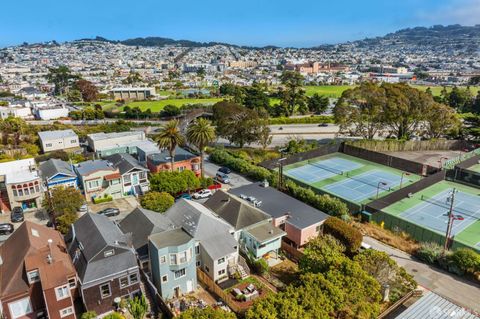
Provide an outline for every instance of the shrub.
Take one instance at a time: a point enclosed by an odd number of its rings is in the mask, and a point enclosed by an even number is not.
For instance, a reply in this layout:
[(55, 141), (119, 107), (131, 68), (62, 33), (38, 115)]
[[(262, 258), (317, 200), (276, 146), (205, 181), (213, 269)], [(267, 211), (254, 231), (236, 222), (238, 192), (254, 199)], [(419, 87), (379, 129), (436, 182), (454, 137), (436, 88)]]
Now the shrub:
[(431, 264), (438, 262), (439, 259), (442, 253), (443, 249), (439, 244), (432, 242), (428, 242), (430, 243), (422, 243), (420, 247), (416, 252), (416, 257), (423, 261), (424, 261)]
[(323, 230), (325, 234), (329, 234), (338, 239), (345, 247), (349, 253), (353, 253), (357, 251), (360, 247), (362, 242), (363, 237), (360, 231), (346, 223), (340, 219), (335, 217), (330, 217), (324, 222), (323, 226)]
[(97, 315), (95, 311), (88, 311), (84, 313), (82, 313), (81, 318), (82, 319), (94, 319), (98, 316)]
[(200, 180), (200, 187), (203, 188), (208, 188), (208, 187), (213, 185), (214, 183), (213, 178), (209, 177), (201, 177)]
[(269, 267), (267, 261), (262, 258), (259, 259), (254, 261), (253, 263), (255, 272), (259, 274), (264, 274), (268, 272)]
[(145, 208), (156, 212), (163, 213), (174, 204), (174, 197), (169, 194), (165, 192), (158, 192), (152, 191), (142, 196), (140, 200), (141, 206)]
[(96, 204), (102, 203), (109, 202), (113, 200), (112, 196), (106, 194), (102, 197), (97, 197), (93, 198), (93, 202)]
[(472, 250), (467, 248), (460, 248), (455, 251), (450, 255), (448, 256), (448, 260), (451, 267), (455, 266), (458, 275), (462, 275), (466, 273), (473, 274), (477, 271), (480, 271), (480, 254), (479, 254)]
[(292, 124), (306, 124), (327, 123), (333, 123), (334, 121), (333, 116), (313, 116), (309, 117), (293, 118), (286, 117), (282, 117), (270, 118), (269, 120), (269, 124), (271, 125)]

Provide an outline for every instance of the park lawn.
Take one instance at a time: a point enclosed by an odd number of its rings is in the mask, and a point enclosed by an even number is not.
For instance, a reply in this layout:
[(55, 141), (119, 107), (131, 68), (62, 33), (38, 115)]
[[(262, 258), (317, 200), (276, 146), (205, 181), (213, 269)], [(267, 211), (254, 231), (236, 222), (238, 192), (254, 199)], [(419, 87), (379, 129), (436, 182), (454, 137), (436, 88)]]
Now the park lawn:
[[(428, 89), (430, 86), (430, 91), (431, 89), (433, 95), (436, 96), (440, 96), (441, 92), (443, 88), (442, 86), (434, 86), (414, 85), (410, 85), (413, 87), (420, 90), (424, 91)], [(480, 87), (470, 87), (470, 89), (473, 95), (477, 95), (480, 90)], [(452, 87), (446, 87), (448, 93), (449, 92), (452, 90)], [(465, 89), (467, 87), (463, 86), (458, 87), (461, 89)]]
[(153, 112), (161, 112), (166, 105), (173, 105), (179, 107), (190, 104), (214, 104), (223, 100), (220, 98), (208, 98), (206, 99), (170, 99), (151, 101), (135, 101), (127, 103), (126, 105), (121, 107), (117, 107), (113, 101), (111, 104), (106, 104), (102, 105), (104, 110), (114, 110), (123, 111), (124, 106), (128, 106), (132, 108), (139, 107), (143, 111), (149, 109)]
[(311, 96), (315, 94), (323, 95), (327, 96), (331, 98), (339, 98), (344, 91), (348, 89), (352, 88), (355, 86), (345, 85), (324, 85), (322, 86), (306, 86), (304, 87), (307, 96)]

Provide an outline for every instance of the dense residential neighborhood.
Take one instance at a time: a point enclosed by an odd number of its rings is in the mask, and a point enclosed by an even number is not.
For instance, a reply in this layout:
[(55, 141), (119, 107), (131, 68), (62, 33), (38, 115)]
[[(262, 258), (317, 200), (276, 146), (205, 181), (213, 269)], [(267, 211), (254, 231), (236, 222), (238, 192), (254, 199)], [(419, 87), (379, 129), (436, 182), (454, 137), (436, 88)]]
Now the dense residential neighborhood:
[(125, 319), (164, 318), (196, 319), (379, 318), (480, 318), (480, 25), (468, 26), (455, 25), (408, 28), (373, 38), (310, 47), (244, 46), (219, 42), (200, 42), (153, 37), (117, 40), (96, 37), (62, 42), (52, 41), (0, 47), (0, 317), (8, 319), (38, 318)]

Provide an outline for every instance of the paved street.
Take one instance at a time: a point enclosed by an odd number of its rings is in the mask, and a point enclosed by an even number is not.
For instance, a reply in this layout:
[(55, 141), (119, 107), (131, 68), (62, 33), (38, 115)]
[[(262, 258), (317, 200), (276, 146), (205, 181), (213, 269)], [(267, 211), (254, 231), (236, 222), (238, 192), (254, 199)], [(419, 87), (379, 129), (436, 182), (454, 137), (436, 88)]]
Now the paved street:
[(459, 277), (415, 260), (409, 255), (401, 251), (386, 245), (370, 237), (364, 237), (364, 242), (368, 243), (374, 249), (388, 253), (398, 264), (406, 269), (408, 273), (413, 275), (418, 284), (465, 307), (475, 311), (480, 312), (480, 286), (464, 280)]
[[(252, 183), (251, 181), (240, 175), (233, 172), (229, 175), (231, 181), (229, 185), (222, 185), (222, 188), (228, 189), (230, 188), (234, 188), (238, 187)], [(211, 177), (215, 177), (217, 170), (221, 167), (207, 160), (209, 159), (205, 159), (205, 174)]]

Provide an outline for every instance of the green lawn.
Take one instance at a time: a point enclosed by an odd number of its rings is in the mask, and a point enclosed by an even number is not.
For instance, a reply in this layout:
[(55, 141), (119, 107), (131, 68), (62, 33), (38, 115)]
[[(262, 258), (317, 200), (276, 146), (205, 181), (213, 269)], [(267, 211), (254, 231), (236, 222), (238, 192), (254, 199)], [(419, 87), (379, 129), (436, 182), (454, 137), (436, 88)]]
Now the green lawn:
[(325, 95), (332, 98), (336, 98), (340, 97), (343, 92), (348, 89), (352, 88), (354, 86), (344, 85), (336, 85), (328, 86), (330, 85), (326, 85), (324, 86), (307, 86), (305, 87), (306, 93), (307, 96), (311, 96), (315, 94), (316, 93), (321, 95)]
[[(191, 104), (213, 104), (222, 100), (221, 98), (208, 98), (204, 99), (169, 99), (154, 101), (135, 101), (127, 103), (125, 106), (134, 107), (139, 107), (143, 111), (149, 109), (153, 112), (160, 112), (167, 105), (174, 105), (180, 107), (184, 105)], [(101, 104), (104, 110), (117, 110), (122, 111), (124, 107), (117, 107), (114, 102), (109, 102)]]
[[(438, 96), (440, 95), (443, 88), (444, 87), (438, 86), (430, 86), (431, 91), (434, 96)], [(480, 91), (480, 87), (470, 87), (472, 94), (476, 95)], [(429, 86), (412, 85), (412, 87), (425, 91)], [(447, 88), (448, 93), (452, 89), (451, 87), (447, 87)], [(460, 87), (458, 88), (464, 89), (467, 87)]]

